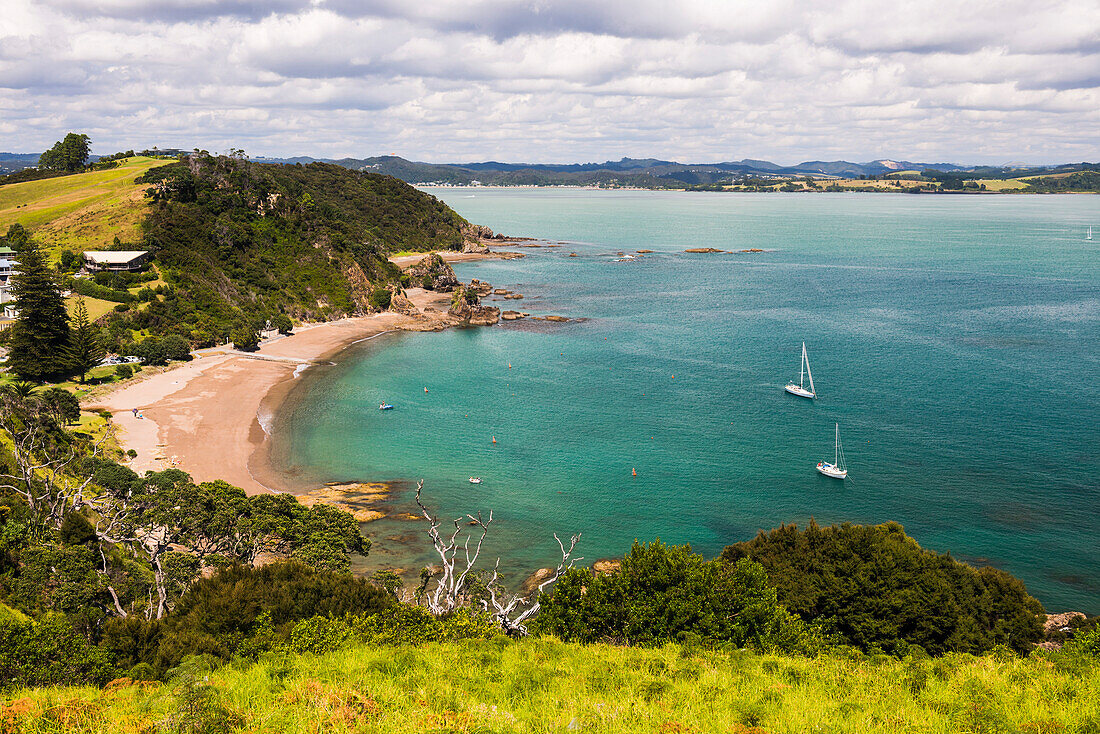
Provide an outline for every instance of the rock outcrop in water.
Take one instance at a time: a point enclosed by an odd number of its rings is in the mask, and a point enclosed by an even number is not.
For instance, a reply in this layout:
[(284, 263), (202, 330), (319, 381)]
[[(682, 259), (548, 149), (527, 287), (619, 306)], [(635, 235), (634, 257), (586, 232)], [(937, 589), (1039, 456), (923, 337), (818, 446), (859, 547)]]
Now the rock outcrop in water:
[(500, 322), (500, 309), (481, 305), (480, 298), (476, 290), (468, 286), (460, 285), (453, 290), (449, 314), (457, 317), (471, 325), (491, 325)]

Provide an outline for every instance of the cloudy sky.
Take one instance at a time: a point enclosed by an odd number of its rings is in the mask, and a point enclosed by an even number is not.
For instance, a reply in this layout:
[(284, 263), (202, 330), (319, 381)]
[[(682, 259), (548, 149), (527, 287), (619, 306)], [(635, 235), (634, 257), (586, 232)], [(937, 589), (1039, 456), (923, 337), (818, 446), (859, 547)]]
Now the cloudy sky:
[(740, 0), (182, 0), (4, 0), (0, 21), (0, 151), (40, 151), (68, 131), (88, 132), (98, 153), (155, 145), (223, 151), (236, 146), (253, 155), (364, 156), (393, 153), (419, 160), (587, 161), (650, 156), (697, 162), (754, 157), (789, 163), (810, 159), (897, 159), (986, 163), (1100, 160), (1100, 1), (983, 0), (931, 2)]

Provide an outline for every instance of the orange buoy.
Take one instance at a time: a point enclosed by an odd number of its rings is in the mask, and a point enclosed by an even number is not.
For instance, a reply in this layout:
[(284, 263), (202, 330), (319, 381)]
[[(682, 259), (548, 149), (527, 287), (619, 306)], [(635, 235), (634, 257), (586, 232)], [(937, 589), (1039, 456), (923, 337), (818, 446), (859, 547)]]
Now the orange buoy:
[(428, 389), (425, 385), (424, 390), (425, 391), (423, 392), (428, 393)]
[(494, 435), (492, 438), (492, 442), (493, 444), (497, 443), (497, 442)]
[(636, 468), (632, 468), (632, 476), (637, 476)]
[(508, 364), (508, 368), (511, 369), (512, 369), (512, 366), (510, 362)]

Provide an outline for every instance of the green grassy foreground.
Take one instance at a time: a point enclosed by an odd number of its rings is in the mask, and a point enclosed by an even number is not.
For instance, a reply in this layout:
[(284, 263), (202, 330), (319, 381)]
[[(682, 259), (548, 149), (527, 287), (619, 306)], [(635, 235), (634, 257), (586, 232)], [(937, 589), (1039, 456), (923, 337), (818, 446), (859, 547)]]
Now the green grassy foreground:
[(547, 638), (514, 642), (501, 639), (406, 646), (356, 646), (321, 656), (273, 657), (253, 665), (224, 667), (188, 689), (170, 684), (115, 682), (104, 688), (39, 689), (11, 692), (0, 708), (0, 732), (149, 732), (166, 730), (280, 732), (561, 732), (573, 730), (607, 732), (1026, 732), (1100, 733), (1100, 669), (1082, 660), (1058, 656), (958, 655), (922, 659), (833, 655), (808, 660), (747, 652), (698, 652), (672, 645), (657, 649), (572, 645)]

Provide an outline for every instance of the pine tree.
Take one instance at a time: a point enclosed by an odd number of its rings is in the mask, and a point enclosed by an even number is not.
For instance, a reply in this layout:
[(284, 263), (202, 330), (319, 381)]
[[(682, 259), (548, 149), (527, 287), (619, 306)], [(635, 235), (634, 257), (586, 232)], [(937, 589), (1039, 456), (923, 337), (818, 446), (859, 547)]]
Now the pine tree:
[[(7, 362), (8, 368), (23, 379), (39, 382), (52, 377), (59, 377), (68, 373), (70, 364), (70, 333), (68, 317), (59, 287), (41, 252), (30, 238), (18, 238), (23, 240), (18, 249), (16, 271), (11, 278), (14, 305), (18, 312), (16, 321), (11, 328), (9, 343), (10, 351)], [(8, 240), (17, 241), (10, 230)]]
[(72, 318), (72, 325), (70, 341), (71, 370), (80, 375), (80, 381), (84, 383), (86, 373), (101, 362), (106, 353), (102, 343), (100, 329), (90, 321), (84, 299), (81, 297), (77, 299)]

